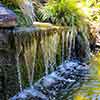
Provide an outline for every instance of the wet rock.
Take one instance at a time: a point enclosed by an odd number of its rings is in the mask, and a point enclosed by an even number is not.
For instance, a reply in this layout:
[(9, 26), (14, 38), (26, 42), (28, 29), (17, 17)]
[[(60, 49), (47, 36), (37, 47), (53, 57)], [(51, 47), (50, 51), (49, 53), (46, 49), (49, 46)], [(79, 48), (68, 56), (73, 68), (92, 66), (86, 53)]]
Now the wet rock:
[(88, 78), (88, 73), (89, 75), (88, 70), (89, 66), (76, 60), (69, 60), (71, 61), (67, 61), (63, 64), (59, 66), (56, 70), (56, 71), (53, 72), (49, 75), (45, 76), (39, 80), (39, 81), (34, 84), (32, 88), (30, 88), (23, 90), (24, 91), (18, 94), (9, 100), (64, 100), (64, 96), (66, 95), (66, 100), (70, 100), (67, 98), (72, 94), (73, 90), (74, 92), (78, 89), (79, 89), (83, 82), (87, 80)]
[(0, 100), (8, 100), (8, 98), (12, 97), (14, 95), (19, 91), (19, 86), (17, 70), (16, 63), (16, 59), (15, 54), (16, 56), (16, 51), (14, 39), (12, 31), (12, 27), (11, 29), (9, 28), (0, 28)]
[(5, 7), (1, 4), (0, 5), (0, 27), (12, 27), (16, 26), (16, 14), (9, 9)]

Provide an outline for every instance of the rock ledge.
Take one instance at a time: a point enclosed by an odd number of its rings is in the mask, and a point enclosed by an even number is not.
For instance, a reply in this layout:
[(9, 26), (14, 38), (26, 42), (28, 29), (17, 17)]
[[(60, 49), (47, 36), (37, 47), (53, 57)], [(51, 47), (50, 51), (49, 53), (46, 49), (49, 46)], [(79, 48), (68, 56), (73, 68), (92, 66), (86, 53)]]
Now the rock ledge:
[(5, 7), (1, 4), (0, 5), (0, 27), (8, 27), (6, 28), (11, 27), (15, 27), (16, 25), (16, 14), (12, 11), (9, 9)]

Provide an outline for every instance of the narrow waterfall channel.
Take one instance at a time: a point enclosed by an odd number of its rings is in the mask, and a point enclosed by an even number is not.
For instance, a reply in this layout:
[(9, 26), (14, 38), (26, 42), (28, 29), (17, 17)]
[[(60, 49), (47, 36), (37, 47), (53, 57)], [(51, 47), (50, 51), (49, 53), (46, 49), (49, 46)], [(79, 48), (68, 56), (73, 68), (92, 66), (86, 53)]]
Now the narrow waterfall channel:
[(55, 65), (56, 67), (56, 59), (57, 49), (59, 41), (59, 35), (56, 33), (53, 34), (55, 35), (47, 36), (47, 32), (45, 35), (45, 36), (42, 37), (41, 35), (41, 37), (42, 41), (41, 39), (41, 44), (44, 61), (45, 69), (45, 73), (47, 76), (49, 72), (53, 72), (54, 70)]
[(33, 81), (34, 77), (34, 71), (35, 67), (34, 69), (35, 65), (36, 53), (37, 46), (37, 42), (35, 38), (34, 38), (30, 40), (31, 41), (27, 43), (27, 41), (26, 40), (26, 44), (24, 48), (25, 49), (24, 56), (27, 69), (28, 74), (28, 78), (30, 86), (31, 88), (32, 86), (34, 79)]

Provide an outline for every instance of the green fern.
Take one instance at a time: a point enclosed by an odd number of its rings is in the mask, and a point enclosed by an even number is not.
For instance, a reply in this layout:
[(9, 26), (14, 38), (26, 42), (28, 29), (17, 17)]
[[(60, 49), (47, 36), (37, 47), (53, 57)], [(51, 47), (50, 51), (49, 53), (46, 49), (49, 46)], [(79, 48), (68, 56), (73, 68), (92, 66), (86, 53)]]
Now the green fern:
[(54, 24), (68, 26), (72, 26), (70, 27), (75, 26), (77, 26), (75, 27), (82, 29), (83, 31), (83, 27), (87, 25), (86, 21), (85, 20), (86, 17), (84, 13), (78, 6), (78, 1), (76, 0), (49, 0), (46, 6), (45, 5), (41, 11), (42, 17), (41, 17), (43, 21), (50, 22)]

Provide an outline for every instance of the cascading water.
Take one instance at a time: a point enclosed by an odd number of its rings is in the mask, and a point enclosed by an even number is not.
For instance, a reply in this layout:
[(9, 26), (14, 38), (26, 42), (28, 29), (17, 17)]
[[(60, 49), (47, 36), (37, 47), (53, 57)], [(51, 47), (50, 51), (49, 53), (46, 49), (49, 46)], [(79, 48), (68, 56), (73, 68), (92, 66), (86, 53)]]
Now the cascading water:
[(18, 78), (20, 86), (20, 91), (22, 91), (23, 85), (22, 81), (23, 81), (22, 77), (21, 73), (22, 75), (22, 69), (21, 71), (22, 67), (21, 69), (22, 66), (20, 64), (20, 54), (23, 50), (24, 54), (25, 65), (26, 67), (28, 76), (28, 80), (30, 87), (32, 87), (34, 76), (34, 71), (36, 56), (37, 42), (36, 37), (35, 39), (33, 35), (32, 37), (34, 38), (30, 38), (30, 40), (27, 38), (23, 40), (21, 36), (21, 38), (17, 36), (15, 37), (16, 49), (17, 52), (16, 55), (17, 66)]
[(56, 66), (56, 59), (57, 49), (59, 41), (59, 35), (56, 33), (52, 34), (54, 35), (48, 36), (46, 32), (45, 36), (42, 37), (41, 35), (41, 44), (43, 55), (45, 68), (45, 72), (46, 76), (49, 72), (50, 70), (50, 72), (54, 71), (54, 66)]
[[(75, 46), (76, 42), (75, 44), (76, 40), (75, 38), (77, 37), (77, 31), (78, 33), (76, 26), (73, 24), (75, 20), (73, 16), (72, 16), (70, 25), (71, 25), (68, 29), (67, 33), (66, 34), (66, 59), (71, 59), (72, 55), (73, 57), (72, 52), (74, 52)], [(83, 41), (82, 40), (82, 42), (83, 42)]]
[(64, 53), (65, 55), (64, 49), (65, 37), (65, 32), (62, 32), (62, 64), (64, 61)]
[[(78, 82), (73, 83), (72, 81), (75, 79), (77, 80), (77, 74), (75, 77), (75, 74), (72, 75), (73, 71), (77, 69), (76, 67), (72, 72), (73, 65), (74, 66), (74, 61), (72, 59), (71, 61), (73, 54), (73, 49), (74, 50), (76, 49), (78, 44), (77, 43), (77, 39), (82, 46), (85, 44), (86, 47), (85, 48), (90, 48), (88, 47), (87, 47), (89, 42), (88, 43), (87, 38), (86, 36), (80, 33), (80, 34), (76, 32), (77, 31), (71, 28), (66, 32), (67, 31), (62, 31), (62, 34), (58, 34), (58, 32), (54, 31), (52, 35), (52, 33), (47, 34), (47, 31), (44, 32), (44, 34), (38, 34), (34, 36), (32, 36), (32, 38), (25, 37), (24, 41), (22, 41), (23, 45), (24, 55), (26, 65), (28, 74), (28, 78), (30, 86), (32, 90), (29, 89), (28, 92), (27, 91), (27, 89), (25, 93), (21, 92), (22, 93), (19, 97), (25, 96), (23, 97), (27, 98), (27, 93), (34, 97), (36, 94), (40, 99), (40, 95), (45, 97), (44, 94), (45, 93), (50, 93), (50, 90), (48, 90), (49, 87), (44, 87), (48, 84), (49, 86), (50, 84), (50, 89), (53, 85), (52, 93), (48, 95), (50, 95), (46, 100), (51, 99), (49, 100), (53, 100), (55, 98), (59, 99), (55, 96), (59, 96), (55, 93), (57, 92), (59, 94), (57, 90), (55, 89), (59, 90), (59, 87), (55, 88), (54, 89), (57, 80), (59, 80), (57, 84), (60, 82), (61, 82), (60, 85), (63, 86), (62, 79), (68, 86), (66, 87), (75, 88), (72, 86)], [(43, 77), (46, 77), (45, 81), (42, 85), (42, 79), (34, 84), (34, 86), (32, 85), (33, 81), (34, 73), (34, 69), (35, 65), (36, 57), (38, 42), (39, 42), (40, 42), (40, 46), (42, 51), (41, 53), (42, 53), (45, 69), (45, 74), (47, 75)], [(61, 40), (61, 47), (58, 49), (61, 49), (61, 59), (62, 63), (59, 71), (59, 68), (55, 68), (58, 70), (56, 71), (54, 71), (55, 67), (57, 66), (56, 64), (58, 45), (60, 42)], [(71, 68), (69, 72), (68, 67), (69, 68), (67, 65), (68, 68), (67, 69), (66, 71), (63, 67), (65, 67), (67, 63), (70, 67), (70, 61), (71, 62), (73, 62), (71, 65), (72, 68)], [(21, 72), (18, 68), (19, 75), (20, 85), (21, 83), (22, 85), (21, 78)], [(69, 74), (66, 80), (66, 77), (65, 79), (67, 72), (68, 69), (68, 73), (70, 73), (72, 76), (69, 77)], [(76, 61), (75, 63), (77, 67), (80, 66), (81, 62), (77, 65), (78, 62)], [(65, 76), (62, 75), (61, 78), (59, 75), (64, 71)], [(71, 81), (72, 83), (68, 85), (66, 82), (70, 82)], [(67, 59), (71, 60), (67, 62), (65, 60)], [(90, 53), (88, 51), (84, 51), (82, 52), (86, 52)], [(79, 71), (78, 76), (80, 76), (80, 72)], [(64, 91), (68, 90), (69, 89), (65, 89)], [(43, 88), (44, 88), (44, 90), (40, 90)], [(66, 59), (65, 58), (65, 53), (66, 55)], [(51, 73), (49, 76), (48, 73)], [(36, 88), (33, 87), (36, 85)], [(51, 94), (54, 96), (54, 97), (51, 96)], [(39, 37), (39, 41), (38, 41), (37, 37), (38, 39)], [(77, 53), (77, 51), (74, 52), (75, 53)], [(56, 73), (52, 75), (52, 73)], [(76, 85), (74, 86), (76, 87), (78, 86)], [(58, 97), (60, 98), (64, 98), (62, 97)], [(55, 82), (52, 84), (50, 83)], [(20, 48), (22, 48), (21, 45)], [(84, 72), (85, 71), (81, 72), (84, 73)], [(61, 36), (62, 38), (59, 37)], [(88, 50), (90, 49), (85, 49)], [(21, 85), (19, 86), (22, 87)], [(82, 35), (82, 37), (80, 36)], [(78, 84), (80, 84), (79, 82)], [(58, 100), (62, 100), (60, 99)], [(84, 40), (86, 41), (83, 41)], [(17, 60), (18, 62), (18, 59)], [(43, 79), (44, 81), (44, 78)], [(41, 87), (38, 87), (39, 86)], [(21, 90), (22, 91), (22, 88)]]
[(86, 33), (83, 34), (83, 35), (85, 43), (86, 43), (86, 49), (84, 49), (88, 52), (86, 53), (87, 59), (90, 58), (91, 54), (90, 56), (90, 45), (89, 41), (87, 37), (88, 37)]
[[(43, 40), (45, 41), (42, 40), (41, 41), (41, 45), (42, 49), (43, 57), (45, 68), (45, 74), (48, 75), (48, 58), (47, 60), (48, 53), (48, 49), (47, 51), (48, 47), (47, 48), (43, 46), (49, 46), (45, 44), (48, 42), (46, 41), (45, 43), (46, 37), (47, 39), (47, 36), (43, 37), (42, 36), (41, 34), (41, 39), (45, 39)], [(45, 33), (45, 35), (46, 35), (46, 34)]]
[(19, 56), (21, 49), (21, 43), (17, 41), (19, 40), (16, 38), (15, 38), (16, 50), (17, 48), (16, 52), (17, 50), (16, 55), (17, 67), (18, 77), (19, 84), (20, 86), (19, 85), (20, 88), (21, 93), (23, 89), (22, 84), (22, 83), (21, 70), (19, 62)]
[(90, 57), (90, 49), (88, 37), (86, 33), (88, 32), (78, 32), (75, 27), (72, 27), (71, 29), (70, 27), (66, 33), (66, 59), (70, 59), (74, 57), (77, 58), (79, 58), (83, 60), (84, 59), (85, 61), (87, 57), (88, 60)]
[(20, 92), (22, 92), (23, 88), (22, 87), (22, 83), (21, 74), (19, 62), (19, 57), (20, 56), (16, 55), (17, 67), (18, 77), (19, 83), (20, 87), (19, 85), (20, 89)]
[(70, 33), (69, 38), (69, 46), (68, 55), (68, 59), (70, 59), (71, 55), (72, 46), (73, 34), (73, 29)]
[(25, 52), (24, 53), (25, 61), (27, 69), (28, 74), (28, 78), (30, 86), (32, 87), (33, 79), (34, 75), (34, 71), (36, 56), (37, 42), (35, 38), (34, 38), (32, 39), (31, 39), (30, 43), (28, 42), (26, 42), (26, 44), (24, 48)]
[(68, 53), (69, 49), (68, 51), (69, 41), (69, 33), (70, 35), (69, 30), (66, 34), (66, 59), (68, 59), (68, 57), (69, 51)]

